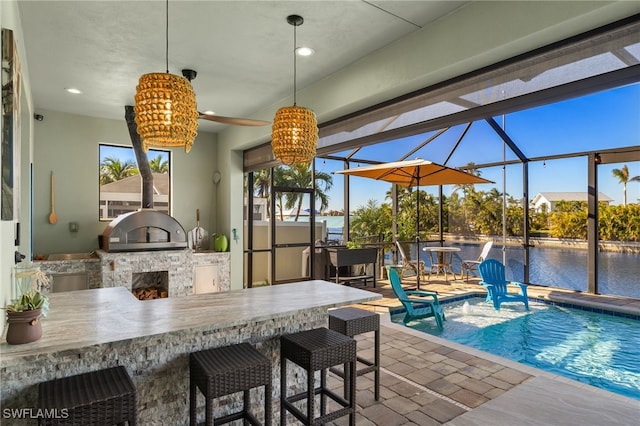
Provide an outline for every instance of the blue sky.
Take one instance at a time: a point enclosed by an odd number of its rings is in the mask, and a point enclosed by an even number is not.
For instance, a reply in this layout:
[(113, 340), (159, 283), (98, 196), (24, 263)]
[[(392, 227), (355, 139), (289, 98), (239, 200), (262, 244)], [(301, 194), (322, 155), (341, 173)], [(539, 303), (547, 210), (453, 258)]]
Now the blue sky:
[[(506, 115), (504, 122), (507, 132), (528, 158), (532, 158), (632, 146), (640, 148), (640, 83), (528, 110)], [(533, 198), (539, 192), (587, 192), (587, 157), (529, 162), (529, 199)], [(471, 160), (477, 164), (503, 161), (503, 143), (486, 123), (478, 122), (473, 124), (447, 165), (455, 167), (465, 165)], [(397, 161), (412, 148), (429, 137), (434, 132), (363, 148), (356, 156), (381, 161)], [(640, 161), (620, 163), (598, 166), (598, 179), (599, 191), (614, 199), (613, 204), (622, 204), (623, 186), (613, 177), (612, 170), (627, 165), (630, 177), (640, 176)], [(350, 181), (351, 189), (351, 210), (355, 209), (373, 199), (384, 203), (384, 194), (390, 189), (390, 184), (369, 179), (352, 177)], [(408, 158), (422, 158), (443, 164), (463, 130), (464, 126), (456, 126)], [(516, 198), (522, 198), (522, 165), (507, 166), (506, 177), (507, 193)], [(340, 175), (333, 175), (334, 186), (330, 192), (329, 209), (338, 210), (343, 208), (342, 190), (344, 178)], [(502, 193), (503, 175), (502, 166), (482, 170), (482, 176), (495, 182), (495, 185), (478, 185), (477, 189), (488, 190), (496, 186)], [(627, 186), (627, 203), (640, 203), (640, 182), (630, 182)], [(317, 170), (328, 172), (343, 169), (343, 162), (325, 161), (320, 159), (316, 164)], [(515, 155), (507, 149), (506, 160), (515, 159)], [(428, 192), (437, 193), (437, 187), (423, 187)], [(496, 121), (502, 125), (503, 117), (495, 117)], [(445, 194), (452, 190), (450, 186), (444, 188)]]
[[(123, 162), (126, 161), (131, 161), (136, 162), (135, 155), (132, 147), (100, 144), (99, 160), (100, 164), (106, 157), (117, 158)], [(170, 151), (150, 150), (147, 153), (147, 159), (153, 159), (160, 155), (161, 155), (164, 161), (169, 161)]]

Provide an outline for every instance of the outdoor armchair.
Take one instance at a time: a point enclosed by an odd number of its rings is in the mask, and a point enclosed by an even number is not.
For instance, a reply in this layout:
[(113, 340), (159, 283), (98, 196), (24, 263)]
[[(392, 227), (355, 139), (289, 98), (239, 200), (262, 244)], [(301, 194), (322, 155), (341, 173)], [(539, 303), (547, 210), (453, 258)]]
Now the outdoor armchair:
[(477, 259), (473, 260), (462, 260), (462, 275), (466, 275), (465, 281), (468, 281), (469, 277), (469, 271), (475, 271), (478, 269), (478, 265), (487, 258), (489, 252), (493, 245), (493, 241), (491, 240), (485, 243), (481, 252)]
[(439, 330), (443, 330), (443, 323), (445, 316), (437, 297), (437, 293), (422, 291), (406, 291), (402, 288), (400, 277), (395, 269), (389, 268), (389, 276), (392, 287), (394, 293), (405, 309), (406, 313), (402, 323), (406, 324), (412, 320), (424, 318), (434, 317)]
[(400, 274), (400, 278), (404, 278), (405, 274), (407, 270), (413, 271), (416, 275), (420, 274), (424, 278), (426, 273), (425, 270), (425, 265), (424, 261), (420, 260), (412, 260), (406, 255), (404, 250), (399, 241), (395, 241), (399, 255), (400, 253), (402, 268)]
[[(529, 309), (528, 304), (527, 285), (523, 283), (506, 281), (505, 276), (505, 268), (502, 263), (494, 259), (487, 259), (478, 265), (478, 270), (483, 280), (479, 283), (487, 289), (487, 302), (492, 301), (496, 310), (500, 310), (501, 303), (506, 302), (523, 302), (527, 311)], [(520, 290), (518, 294), (508, 294), (508, 284), (519, 286)]]

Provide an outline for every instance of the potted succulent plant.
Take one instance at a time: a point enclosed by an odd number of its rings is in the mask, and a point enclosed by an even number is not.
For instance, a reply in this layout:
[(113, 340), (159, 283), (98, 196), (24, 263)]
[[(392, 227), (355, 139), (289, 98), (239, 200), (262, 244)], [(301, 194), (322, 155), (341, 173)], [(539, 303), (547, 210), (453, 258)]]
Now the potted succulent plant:
[(48, 308), (48, 297), (42, 293), (43, 288), (48, 288), (48, 277), (36, 267), (23, 267), (15, 269), (15, 279), (18, 297), (5, 307), (8, 326), (6, 338), (7, 343), (12, 344), (20, 344), (32, 342), (41, 338), (42, 334), (41, 318), (45, 315)]

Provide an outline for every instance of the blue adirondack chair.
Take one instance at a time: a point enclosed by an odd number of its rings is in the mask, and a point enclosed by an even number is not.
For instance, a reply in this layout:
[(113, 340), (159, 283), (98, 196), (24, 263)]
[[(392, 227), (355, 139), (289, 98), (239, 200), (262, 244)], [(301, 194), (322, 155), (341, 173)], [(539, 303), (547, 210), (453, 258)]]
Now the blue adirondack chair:
[[(506, 302), (523, 302), (527, 310), (529, 310), (528, 304), (527, 285), (523, 283), (506, 281), (505, 276), (505, 268), (502, 263), (494, 259), (486, 259), (477, 267), (482, 280), (480, 284), (484, 286), (487, 290), (487, 302), (492, 301), (495, 309), (499, 311), (501, 303)], [(509, 284), (519, 286), (520, 290), (518, 294), (508, 294), (507, 287)]]
[(445, 316), (441, 306), (438, 301), (437, 294), (432, 292), (420, 291), (405, 291), (402, 287), (400, 277), (394, 268), (389, 268), (389, 277), (392, 287), (394, 293), (404, 307), (406, 312), (403, 322), (405, 324), (412, 320), (431, 317), (434, 317), (439, 330), (443, 330), (443, 323)]

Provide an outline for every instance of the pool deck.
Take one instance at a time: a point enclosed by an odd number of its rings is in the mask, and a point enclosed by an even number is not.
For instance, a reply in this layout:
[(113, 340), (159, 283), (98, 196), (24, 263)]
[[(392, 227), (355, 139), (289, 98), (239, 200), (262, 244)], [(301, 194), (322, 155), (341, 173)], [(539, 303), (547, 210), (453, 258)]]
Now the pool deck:
[[(417, 331), (391, 322), (388, 314), (389, 308), (400, 307), (387, 280), (379, 280), (376, 290), (369, 285), (365, 289), (382, 294), (382, 299), (356, 306), (381, 313), (381, 378), (380, 401), (373, 399), (373, 374), (359, 376), (357, 382), (358, 425), (444, 425), (453, 426), (498, 425), (600, 425), (604, 424), (637, 425), (640, 417), (640, 401), (628, 398), (478, 350)], [(617, 297), (582, 294), (574, 291), (534, 286), (528, 286), (529, 297), (582, 305), (640, 315), (640, 300)], [(475, 277), (467, 283), (461, 280), (446, 281), (433, 277), (421, 283), (421, 290), (437, 291), (441, 299), (472, 293), (484, 293)], [(369, 333), (357, 337), (359, 350), (372, 359), (373, 335)], [(415, 288), (415, 278), (403, 278), (403, 285)], [(337, 425), (347, 424), (346, 417), (331, 423)]]

